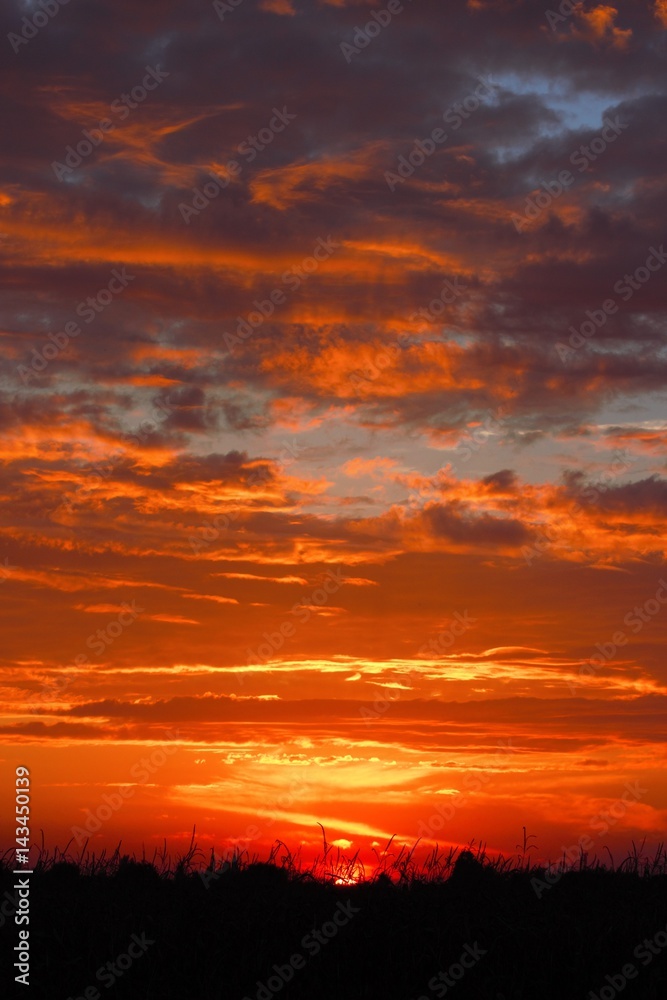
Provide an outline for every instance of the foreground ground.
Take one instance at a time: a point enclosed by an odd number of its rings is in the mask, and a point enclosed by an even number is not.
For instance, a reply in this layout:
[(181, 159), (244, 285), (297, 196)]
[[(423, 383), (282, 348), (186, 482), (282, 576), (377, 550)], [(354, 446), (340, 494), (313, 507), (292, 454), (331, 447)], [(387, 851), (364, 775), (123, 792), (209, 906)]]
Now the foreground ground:
[(207, 871), (189, 859), (172, 870), (125, 858), (75, 864), (52, 858), (40, 861), (31, 883), (30, 943), (31, 959), (30, 988), (15, 983), (10, 954), (18, 939), (12, 911), (14, 877), (6, 865), (0, 869), (2, 907), (0, 984), (2, 995), (52, 1000), (116, 998), (139, 1000), (411, 1000), (453, 997), (457, 1000), (605, 1000), (663, 1000), (667, 993), (667, 877), (663, 864), (648, 864), (635, 857), (615, 871), (594, 868), (550, 874), (525, 862), (501, 866), (481, 863), (465, 852), (438, 869), (391, 868), (362, 883), (338, 884), (289, 865), (212, 863)]

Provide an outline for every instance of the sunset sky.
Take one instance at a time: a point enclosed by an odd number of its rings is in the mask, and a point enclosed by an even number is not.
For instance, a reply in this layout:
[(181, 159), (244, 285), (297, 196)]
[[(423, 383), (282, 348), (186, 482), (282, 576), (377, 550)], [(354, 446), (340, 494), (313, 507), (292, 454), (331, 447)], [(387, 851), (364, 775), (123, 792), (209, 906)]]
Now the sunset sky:
[[(555, 3), (551, 9), (531, 0), (242, 0), (210, 2), (103, 0), (12, 0), (2, 8), (3, 148), (0, 165), (2, 507), (0, 525), (2, 800), (10, 803), (17, 764), (31, 768), (33, 836), (62, 847), (94, 820), (89, 847), (180, 848), (196, 824), (199, 844), (222, 852), (238, 844), (263, 854), (277, 837), (311, 857), (325, 827), (329, 840), (372, 861), (373, 844), (486, 841), (489, 851), (513, 852), (525, 825), (545, 858), (587, 838), (591, 853), (623, 855), (632, 840), (654, 845), (664, 836), (667, 814), (666, 540), (667, 0)], [(2, 842), (14, 842), (13, 820), (3, 808)]]

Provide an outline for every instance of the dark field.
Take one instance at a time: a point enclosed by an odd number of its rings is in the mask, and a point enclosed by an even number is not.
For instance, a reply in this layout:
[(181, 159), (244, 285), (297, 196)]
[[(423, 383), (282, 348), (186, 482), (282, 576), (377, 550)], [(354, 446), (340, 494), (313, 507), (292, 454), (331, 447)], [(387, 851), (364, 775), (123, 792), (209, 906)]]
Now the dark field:
[(434, 853), (418, 867), (407, 850), (398, 851), (361, 883), (337, 884), (355, 865), (327, 852), (307, 871), (279, 844), (267, 864), (243, 856), (207, 862), (195, 848), (173, 865), (162, 855), (146, 862), (120, 855), (73, 859), (42, 854), (31, 878), (30, 922), (31, 986), (16, 985), (10, 955), (19, 934), (13, 918), (13, 875), (6, 863), (0, 869), (2, 972), (3, 996), (54, 1000), (112, 998), (150, 1000), (411, 1000), (453, 997), (457, 1000), (610, 1000), (619, 994), (628, 1000), (664, 1000), (667, 994), (667, 867), (662, 849), (650, 860), (636, 851), (615, 868), (584, 860), (565, 873), (553, 866), (550, 885), (542, 868), (523, 855), (511, 861), (487, 859), (483, 852)]

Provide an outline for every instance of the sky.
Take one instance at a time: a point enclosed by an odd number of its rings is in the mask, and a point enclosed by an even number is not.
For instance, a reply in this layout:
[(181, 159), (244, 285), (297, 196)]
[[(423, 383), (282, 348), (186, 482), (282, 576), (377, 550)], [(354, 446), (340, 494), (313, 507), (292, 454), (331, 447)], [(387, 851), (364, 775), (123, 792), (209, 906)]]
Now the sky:
[[(1, 11), (4, 151), (0, 154), (1, 354), (0, 610), (4, 635), (0, 664), (2, 796), (10, 801), (16, 766), (30, 767), (32, 834), (60, 847), (182, 847), (195, 829), (201, 847), (264, 853), (277, 838), (311, 858), (322, 838), (371, 862), (391, 838), (425, 847), (485, 843), (489, 852), (513, 853), (525, 827), (543, 858), (572, 849), (620, 859), (634, 842), (657, 845), (667, 820), (664, 744), (667, 718), (665, 514), (666, 264), (667, 3), (663, 0), (538, 4), (521, 0), (380, 0), (237, 0), (229, 3), (11, 1)], [(14, 838), (9, 811), (3, 810), (1, 840)]]

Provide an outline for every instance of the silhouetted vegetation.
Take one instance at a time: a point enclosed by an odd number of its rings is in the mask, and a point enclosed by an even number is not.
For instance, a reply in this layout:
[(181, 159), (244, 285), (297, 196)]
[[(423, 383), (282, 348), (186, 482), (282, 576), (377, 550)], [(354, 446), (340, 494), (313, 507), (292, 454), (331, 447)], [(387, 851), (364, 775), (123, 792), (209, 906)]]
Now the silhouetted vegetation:
[[(582, 855), (575, 867), (563, 862), (550, 866), (533, 862), (526, 838), (518, 856), (489, 858), (483, 845), (424, 854), (389, 842), (371, 870), (328, 845), (325, 836), (322, 853), (308, 866), (278, 840), (266, 860), (239, 850), (223, 857), (199, 850), (193, 841), (187, 854), (171, 860), (165, 847), (150, 857), (88, 852), (41, 851), (31, 883), (31, 989), (15, 985), (10, 952), (17, 939), (12, 918), (6, 917), (1, 932), (4, 996), (28, 996), (48, 1000), (98, 996), (139, 1000), (266, 1000), (414, 1000), (446, 996), (462, 1000), (588, 1000), (589, 995), (611, 997), (609, 981), (631, 962), (638, 972), (622, 989), (624, 1000), (663, 1000), (667, 993), (667, 954), (656, 943), (638, 959), (636, 949), (667, 930), (667, 855), (661, 845), (651, 858), (638, 846), (619, 864)], [(14, 878), (7, 854), (0, 864), (0, 897), (11, 899)], [(115, 964), (135, 940), (134, 957), (126, 970)], [(450, 969), (460, 970), (462, 955), (470, 966), (458, 980), (446, 978)], [(289, 966), (295, 954), (303, 961)]]

